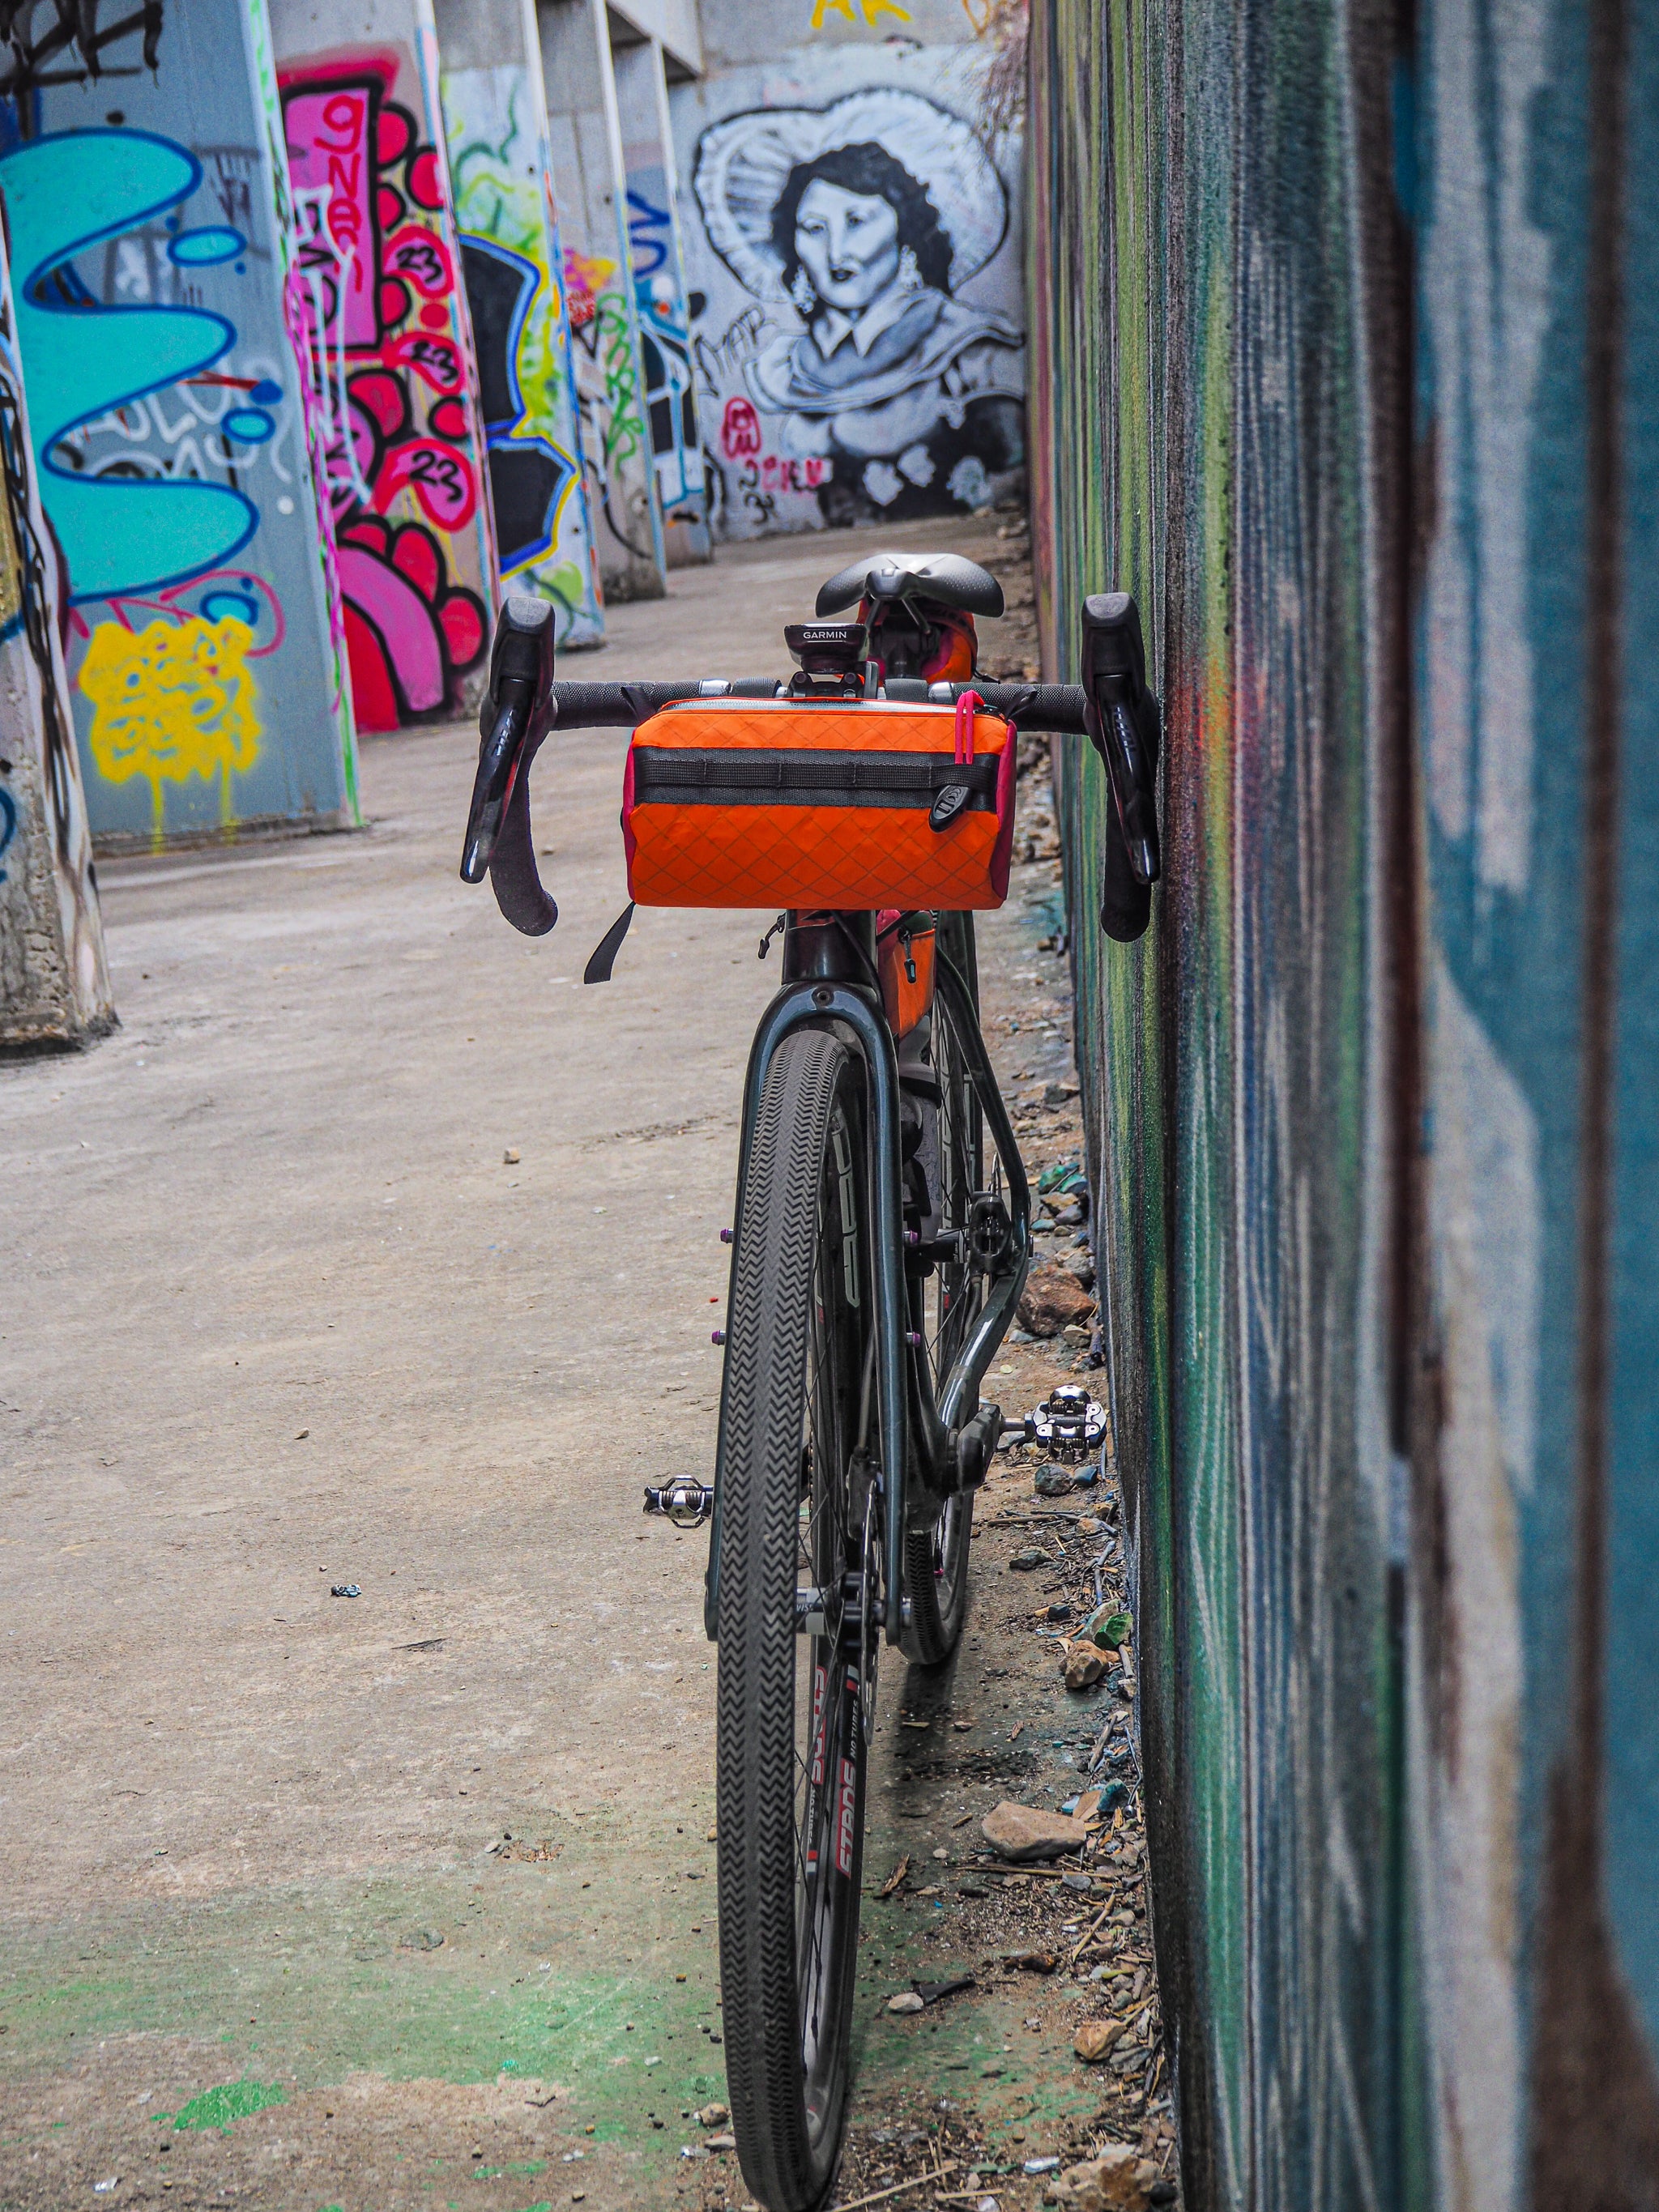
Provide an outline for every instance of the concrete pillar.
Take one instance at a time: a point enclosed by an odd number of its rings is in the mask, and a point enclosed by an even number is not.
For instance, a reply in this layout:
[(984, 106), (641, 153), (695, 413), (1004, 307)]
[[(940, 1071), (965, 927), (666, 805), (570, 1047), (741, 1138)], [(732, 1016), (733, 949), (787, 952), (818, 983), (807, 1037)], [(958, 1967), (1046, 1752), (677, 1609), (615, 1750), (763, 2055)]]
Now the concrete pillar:
[(648, 438), (638, 313), (630, 272), (623, 148), (605, 0), (540, 0), (538, 22), (556, 176), (561, 197), (570, 312), (581, 392), (584, 447), (605, 590), (613, 599), (662, 596), (666, 587), (663, 525)]
[[(0, 422), (3, 422), (3, 499), (0, 501), (0, 1050), (84, 1044), (114, 1025), (87, 817), (76, 757), (69, 685), (60, 651), (58, 574), (39, 495), (22, 382), (10, 353), (0, 351)], [(14, 329), (15, 311), (3, 242), (0, 237), (0, 316)]]
[(356, 34), (345, 39), (337, 0), (273, 0), (271, 14), (299, 239), (299, 330), (326, 452), (326, 490), (334, 517), (357, 726), (380, 732), (469, 711), (483, 682), (498, 580), (473, 352), (443, 134), (431, 0), (356, 0), (347, 19)]
[(501, 589), (535, 592), (555, 604), (558, 644), (564, 648), (603, 641), (603, 600), (580, 441), (580, 416), (534, 0), (436, 0), (441, 92), (450, 169), (476, 353)]
[(305, 386), (289, 334), (290, 207), (264, 0), (202, 0), (200, 6), (108, 19), (99, 33), (97, 82), (76, 82), (77, 50), (59, 50), (43, 10), (14, 26), (13, 96), (0, 102), (0, 189), (17, 282), (15, 330), (29, 398), (49, 568), (62, 559), (70, 602), (67, 650), (90, 823), (102, 849), (237, 835), (248, 830), (337, 827), (356, 821), (355, 748), (328, 532), (319, 514)]
[(655, 37), (623, 45), (612, 23), (612, 52), (626, 179), (629, 240), (645, 375), (647, 418), (669, 567), (709, 561), (713, 551), (690, 350), (675, 155), (671, 123), (664, 47)]

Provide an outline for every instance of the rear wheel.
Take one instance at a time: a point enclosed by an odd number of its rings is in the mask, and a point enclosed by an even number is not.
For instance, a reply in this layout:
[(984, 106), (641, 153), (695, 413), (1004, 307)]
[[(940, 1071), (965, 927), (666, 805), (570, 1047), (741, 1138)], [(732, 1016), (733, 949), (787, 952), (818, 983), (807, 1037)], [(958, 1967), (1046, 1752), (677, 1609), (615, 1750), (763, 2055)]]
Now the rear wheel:
[[(937, 1396), (980, 1310), (983, 1284), (971, 1265), (967, 1234), (973, 1199), (982, 1188), (984, 1138), (981, 1109), (961, 1045), (941, 994), (936, 994), (928, 1020), (925, 1063), (938, 1087), (938, 1101), (923, 1105), (923, 1136), (917, 1156), (932, 1204), (925, 1231), (931, 1242), (948, 1248), (922, 1285), (925, 1339)], [(954, 1650), (965, 1618), (974, 1494), (966, 1492), (949, 1498), (939, 1513), (908, 1532), (905, 1548), (905, 1577), (908, 1610), (902, 1646), (908, 1657), (922, 1664), (938, 1664)], [(976, 1005), (977, 994), (971, 915), (942, 914), (938, 917), (939, 945), (967, 981)]]
[(878, 1637), (870, 1622), (881, 1538), (866, 1448), (872, 1394), (863, 1084), (848, 1048), (828, 1033), (797, 1030), (780, 1045), (767, 1074), (741, 1194), (722, 1424), (717, 1722), (718, 1864), (725, 2044), (734, 2131), (747, 2187), (770, 2212), (817, 2212), (836, 2177), (848, 2080), (865, 1808), (866, 1762)]

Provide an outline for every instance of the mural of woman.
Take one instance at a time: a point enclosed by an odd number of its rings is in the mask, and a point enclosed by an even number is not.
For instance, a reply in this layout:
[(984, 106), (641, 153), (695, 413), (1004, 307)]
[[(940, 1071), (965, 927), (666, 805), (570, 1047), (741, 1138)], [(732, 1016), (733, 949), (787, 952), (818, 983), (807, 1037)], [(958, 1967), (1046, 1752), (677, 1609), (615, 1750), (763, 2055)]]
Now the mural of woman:
[(969, 125), (921, 94), (884, 87), (852, 94), (822, 111), (769, 109), (730, 118), (707, 131), (699, 143), (693, 187), (711, 244), (748, 291), (763, 301), (793, 307), (799, 328), (766, 327), (743, 370), (749, 393), (762, 415), (781, 419), (775, 434), (782, 453), (830, 464), (817, 495), (826, 521), (837, 525), (975, 507), (988, 503), (1024, 462), (1023, 337), (1004, 318), (956, 296), (960, 285), (993, 259), (1007, 231), (1007, 198), (998, 173)]

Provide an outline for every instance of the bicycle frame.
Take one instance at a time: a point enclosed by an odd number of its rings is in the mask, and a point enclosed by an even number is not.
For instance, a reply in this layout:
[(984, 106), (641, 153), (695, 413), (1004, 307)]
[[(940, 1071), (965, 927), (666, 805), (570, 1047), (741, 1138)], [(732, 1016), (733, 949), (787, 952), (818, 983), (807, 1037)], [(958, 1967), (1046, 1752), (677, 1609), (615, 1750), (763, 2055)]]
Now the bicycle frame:
[[(940, 1504), (967, 1485), (957, 1450), (963, 1410), (977, 1405), (979, 1385), (1011, 1320), (1023, 1286), (1031, 1248), (1029, 1186), (966, 982), (943, 951), (936, 954), (936, 990), (942, 990), (1005, 1176), (1012, 1230), (1009, 1247), (936, 1403), (923, 1346), (912, 1344), (904, 1259), (900, 1082), (895, 1043), (875, 985), (843, 973), (805, 974), (785, 984), (761, 1018), (751, 1048), (745, 1079), (738, 1174), (739, 1207), (767, 1072), (781, 1041), (798, 1027), (832, 1028), (848, 1035), (863, 1063), (869, 1109), (871, 1278), (875, 1311), (875, 1367), (880, 1481), (884, 1516), (885, 1641), (896, 1646), (901, 1639), (903, 1551), (915, 1473), (928, 1500)], [(719, 1475), (726, 1417), (724, 1386), (704, 1613), (707, 1637), (717, 1641), (721, 1498)], [(786, 975), (804, 933), (793, 915), (785, 929)], [(860, 916), (836, 920), (854, 947)], [(744, 1229), (739, 1212), (732, 1237), (732, 1270)]]

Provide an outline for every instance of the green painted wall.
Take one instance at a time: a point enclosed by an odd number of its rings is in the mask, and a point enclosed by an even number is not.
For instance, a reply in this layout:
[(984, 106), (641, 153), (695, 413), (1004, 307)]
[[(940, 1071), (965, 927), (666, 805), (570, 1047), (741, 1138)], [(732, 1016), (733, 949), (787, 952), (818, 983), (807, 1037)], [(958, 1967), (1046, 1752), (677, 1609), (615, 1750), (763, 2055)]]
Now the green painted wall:
[(1028, 147), (1035, 538), (1048, 674), (1073, 673), (1078, 599), (1115, 586), (1138, 595), (1165, 713), (1166, 878), (1139, 945), (1109, 945), (1096, 926), (1104, 788), (1094, 759), (1068, 752), (1060, 781), (1115, 1424), (1134, 1517), (1158, 1940), (1178, 2044), (1183, 2165), (1194, 2207), (1644, 2205), (1659, 2201), (1658, 1636), (1637, 1594), (1659, 1563), (1653, 1387), (1654, 1034), (1637, 967), (1654, 934), (1654, 686), (1639, 649), (1659, 497), (1653, 223), (1637, 189), (1659, 31), (1624, 0), (1160, 5), (1160, 0), (1035, 0)]

